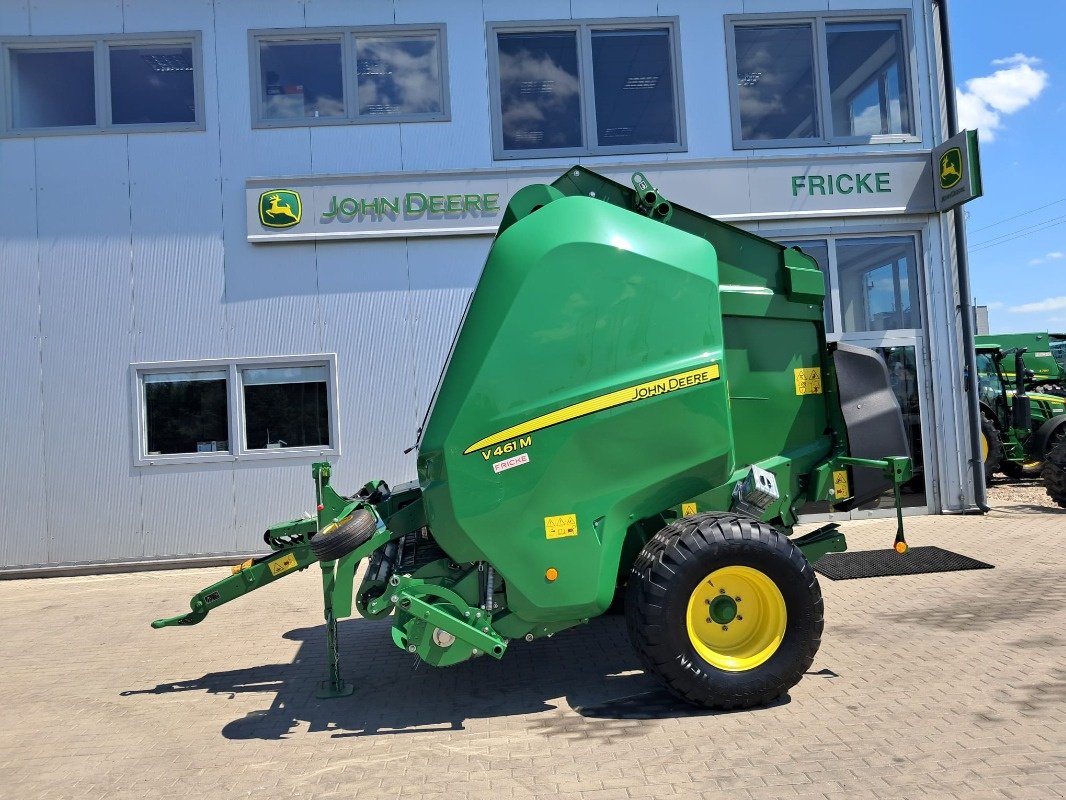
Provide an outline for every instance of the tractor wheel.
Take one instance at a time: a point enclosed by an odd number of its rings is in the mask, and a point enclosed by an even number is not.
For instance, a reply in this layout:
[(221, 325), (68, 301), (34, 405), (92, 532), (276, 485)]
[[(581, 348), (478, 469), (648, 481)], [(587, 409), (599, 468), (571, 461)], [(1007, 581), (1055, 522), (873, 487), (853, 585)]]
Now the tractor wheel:
[(665, 527), (646, 544), (634, 563), (628, 584), (625, 608), (630, 639), (646, 669), (657, 676), (671, 693), (694, 705), (719, 709), (744, 708), (767, 703), (782, 696), (801, 679), (816, 655), (823, 626), (823, 602), (815, 573), (800, 551), (771, 525), (745, 516), (711, 512), (685, 517)]
[(1013, 480), (1019, 480), (1039, 474), (1043, 462), (1039, 461), (1027, 462), (1024, 463), (1005, 460), (1000, 463), (1000, 470), (1009, 478)]
[(981, 419), (981, 454), (984, 467), (984, 477), (986, 486), (990, 485), (994, 473), (1000, 469), (1003, 453), (1000, 435), (993, 422), (986, 415), (982, 414)]
[(1062, 441), (1049, 452), (1045, 460), (1041, 475), (1043, 479), (1048, 496), (1061, 507), (1066, 508), (1066, 441)]
[(370, 539), (376, 529), (377, 525), (374, 515), (365, 509), (358, 509), (350, 515), (334, 525), (328, 526), (310, 539), (310, 546), (314, 554), (322, 561), (331, 561), (336, 560), (350, 553)]

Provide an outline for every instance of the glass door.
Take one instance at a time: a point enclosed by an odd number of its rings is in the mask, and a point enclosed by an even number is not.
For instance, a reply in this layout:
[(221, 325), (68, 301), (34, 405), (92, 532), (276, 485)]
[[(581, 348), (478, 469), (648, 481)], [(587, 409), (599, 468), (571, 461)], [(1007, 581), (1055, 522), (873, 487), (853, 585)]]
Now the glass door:
[[(916, 237), (912, 235), (844, 236), (784, 241), (788, 246), (797, 246), (817, 261), (827, 279), (826, 322), (827, 339), (831, 342), (841, 341), (876, 350), (885, 359), (893, 391), (900, 406), (915, 466), (915, 475), (902, 489), (904, 513), (925, 514), (932, 503), (929, 492), (935, 489), (933, 464), (929, 463), (925, 420), (931, 403), (928, 363), (920, 303)], [(809, 521), (829, 519), (880, 517), (894, 514), (893, 493), (889, 492), (853, 511), (832, 513), (828, 503), (811, 504), (802, 511), (801, 518)]]

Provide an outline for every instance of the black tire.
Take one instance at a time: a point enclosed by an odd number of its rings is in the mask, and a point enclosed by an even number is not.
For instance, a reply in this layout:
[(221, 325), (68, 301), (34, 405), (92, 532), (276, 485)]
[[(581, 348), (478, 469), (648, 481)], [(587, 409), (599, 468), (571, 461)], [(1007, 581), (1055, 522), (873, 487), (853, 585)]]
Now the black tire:
[(986, 486), (990, 486), (993, 474), (1001, 468), (1003, 451), (1001, 437), (992, 420), (986, 415), (982, 413), (981, 420), (981, 433), (985, 450), (983, 457), (984, 477)]
[(314, 554), (322, 561), (331, 561), (336, 560), (350, 553), (369, 540), (376, 530), (377, 524), (375, 516), (365, 509), (358, 509), (345, 519), (340, 521), (334, 529), (327, 528), (310, 539), (310, 546)]
[(1061, 507), (1066, 508), (1066, 441), (1062, 441), (1048, 453), (1044, 463), (1041, 475), (1044, 482), (1046, 491), (1049, 497)]
[[(691, 704), (713, 709), (739, 709), (775, 701), (798, 683), (818, 652), (823, 625), (823, 600), (814, 570), (791, 541), (770, 525), (742, 515), (711, 512), (683, 518), (662, 529), (646, 545), (634, 563), (628, 583), (625, 608), (630, 639), (645, 669), (660, 679), (671, 693)], [(746, 670), (729, 670), (711, 664), (697, 650), (688, 631), (689, 600), (707, 577), (722, 567), (749, 567), (763, 574), (780, 592), (786, 615), (783, 638), (767, 659)]]

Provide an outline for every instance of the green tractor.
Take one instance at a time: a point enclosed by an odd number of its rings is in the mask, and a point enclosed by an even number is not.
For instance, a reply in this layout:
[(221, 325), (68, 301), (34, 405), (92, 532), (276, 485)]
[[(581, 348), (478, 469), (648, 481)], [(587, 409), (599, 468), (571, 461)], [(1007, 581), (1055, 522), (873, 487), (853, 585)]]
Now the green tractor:
[[(823, 323), (824, 279), (814, 260), (799, 252), (668, 202), (638, 172), (629, 188), (576, 165), (552, 184), (524, 187), (510, 201), (418, 436), (417, 482), (393, 488), (374, 480), (349, 497), (335, 491), (330, 464), (313, 464), (316, 511), (265, 531), (271, 553), (236, 566), (233, 574), (193, 596), (190, 613), (152, 623), (157, 628), (198, 624), (216, 607), (318, 562), (322, 571), (329, 670), (320, 697), (344, 696), (354, 690), (340, 675), (335, 621), (357, 610), (364, 618), (392, 617), (391, 637), (398, 647), (437, 667), (481, 657), (500, 659), (517, 644), (552, 635), (603, 614), (623, 596), (630, 639), (644, 667), (684, 701), (710, 708), (742, 708), (773, 701), (799, 681), (816, 656), (823, 628), (823, 602), (812, 561), (847, 546), (836, 524), (792, 537), (799, 507), (820, 500), (846, 510), (892, 491), (897, 509), (896, 551), (905, 553), (899, 487), (912, 476), (907, 437), (884, 360), (870, 349), (826, 342)], [(368, 561), (357, 587), (355, 570)]]
[[(1024, 348), (1005, 349), (990, 343), (977, 346), (977, 368), (982, 418), (982, 453), (987, 484), (998, 470), (1014, 480), (1040, 471), (1055, 448), (1066, 439), (1066, 398), (1058, 395), (1032, 391), (1033, 375), (1026, 365)], [(1009, 363), (1009, 369), (1004, 369), (1004, 362)]]
[[(1010, 334), (980, 335), (975, 337), (975, 343), (978, 348), (987, 347), (995, 347), (1005, 350), (1024, 350), (1024, 367), (1028, 371), (1026, 384), (1029, 389), (1038, 388), (1042, 393), (1066, 396), (1066, 333), (1031, 332)], [(1009, 370), (1003, 374), (1009, 380), (1014, 380), (1015, 374)]]

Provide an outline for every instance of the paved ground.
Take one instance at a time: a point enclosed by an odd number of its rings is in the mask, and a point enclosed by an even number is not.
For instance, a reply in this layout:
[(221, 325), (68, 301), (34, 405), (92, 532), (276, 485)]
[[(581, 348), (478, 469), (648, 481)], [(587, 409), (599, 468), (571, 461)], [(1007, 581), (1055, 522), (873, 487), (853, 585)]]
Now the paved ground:
[[(994, 563), (995, 570), (838, 582), (822, 579), (828, 618), (821, 650), (812, 670), (784, 702), (769, 708), (733, 714), (701, 714), (671, 702), (635, 665), (620, 617), (608, 617), (545, 641), (516, 644), (501, 663), (484, 660), (445, 670), (417, 666), (388, 640), (387, 624), (354, 619), (341, 624), (346, 673), (361, 684), (355, 697), (327, 702), (313, 698), (324, 660), (315, 570), (300, 574), (216, 613), (197, 628), (150, 631), (148, 620), (181, 611), (190, 593), (223, 574), (219, 569), (0, 582), (0, 674), (5, 697), (0, 728), (0, 796), (7, 798), (211, 798), (268, 797), (431, 798), (579, 797), (584, 800), (675, 797), (730, 798), (1041, 798), (1066, 796), (1066, 513), (1014, 498), (997, 489), (989, 517), (909, 519), (911, 545), (935, 544)], [(852, 549), (886, 547), (892, 541), (892, 524), (876, 521), (849, 525)]]

